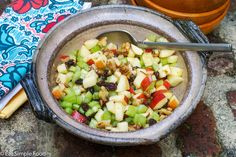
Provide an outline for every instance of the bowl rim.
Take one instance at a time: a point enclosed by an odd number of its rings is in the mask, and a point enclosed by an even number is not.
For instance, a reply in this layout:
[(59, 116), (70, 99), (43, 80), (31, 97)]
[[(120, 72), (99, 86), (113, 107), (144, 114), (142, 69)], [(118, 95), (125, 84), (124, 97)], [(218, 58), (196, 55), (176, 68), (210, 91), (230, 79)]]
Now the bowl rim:
[[(155, 142), (159, 140), (180, 124), (185, 119), (186, 119), (191, 112), (195, 108), (197, 104), (200, 100), (201, 96), (202, 95), (206, 80), (206, 69), (203, 64), (202, 67), (198, 67), (202, 69), (202, 81), (201, 79), (199, 90), (193, 102), (192, 101), (190, 106), (191, 106), (182, 116), (179, 122), (170, 127), (169, 130), (166, 131), (165, 135), (161, 135), (158, 137), (152, 138), (154, 137), (141, 138), (135, 137), (137, 138), (131, 137), (122, 138), (112, 137), (108, 137), (97, 134), (92, 134), (85, 130), (79, 130), (80, 134), (79, 135), (81, 137), (92, 141), (101, 143), (105, 144), (120, 145), (128, 145), (147, 144)], [(105, 6), (95, 7), (91, 9), (84, 11), (81, 12), (71, 16), (55, 27), (51, 29), (47, 35), (41, 40), (36, 50), (35, 55), (33, 61), (33, 72), (35, 80), (37, 84), (37, 87), (39, 87), (39, 91), (42, 91), (39, 86), (40, 80), (38, 75), (37, 77), (37, 65), (36, 65), (39, 52), (40, 51), (42, 46), (58, 27), (61, 27), (66, 24), (66, 22), (74, 18), (75, 17), (85, 13), (107, 9), (115, 8), (118, 9), (129, 9), (148, 13), (157, 16), (159, 16), (169, 22), (173, 22), (171, 19), (163, 15), (153, 11), (149, 9), (138, 7), (127, 5), (112, 5), (108, 6)], [(57, 124), (61, 126), (73, 134), (74, 134), (78, 135), (78, 128), (75, 128), (67, 123), (61, 118), (60, 118), (56, 116), (53, 117)], [(126, 134), (133, 134), (133, 132), (129, 132), (125, 133), (115, 133), (121, 135)], [(144, 132), (142, 131), (146, 129), (142, 129), (137, 131), (135, 132)], [(150, 127), (145, 130), (149, 129), (151, 132), (151, 127)], [(99, 130), (95, 129), (99, 132), (102, 132)], [(114, 134), (114, 133), (109, 133), (111, 134), (109, 135)], [(180, 33), (183, 35), (181, 32)]]

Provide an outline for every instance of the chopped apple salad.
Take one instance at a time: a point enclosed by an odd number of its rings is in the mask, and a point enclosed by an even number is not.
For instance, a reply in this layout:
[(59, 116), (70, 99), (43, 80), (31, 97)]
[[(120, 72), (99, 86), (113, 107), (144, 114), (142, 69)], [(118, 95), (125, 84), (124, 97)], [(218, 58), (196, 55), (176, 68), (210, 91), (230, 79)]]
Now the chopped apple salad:
[[(176, 86), (182, 82), (183, 69), (176, 66), (178, 57), (173, 50), (142, 49), (130, 43), (124, 43), (120, 48), (114, 43), (107, 43), (107, 37), (100, 39), (92, 39), (84, 42), (80, 50), (75, 51), (69, 55), (64, 55), (60, 56), (61, 63), (57, 67), (57, 77), (56, 81), (57, 85), (52, 90), (52, 94), (59, 102), (61, 107), (75, 120), (81, 123), (85, 123), (91, 127), (116, 132), (121, 132), (132, 131), (148, 127), (157, 123), (165, 118), (172, 113), (179, 104), (179, 101), (170, 89)], [(154, 35), (149, 35), (146, 40), (149, 41), (156, 41), (169, 42), (163, 37), (158, 37)]]

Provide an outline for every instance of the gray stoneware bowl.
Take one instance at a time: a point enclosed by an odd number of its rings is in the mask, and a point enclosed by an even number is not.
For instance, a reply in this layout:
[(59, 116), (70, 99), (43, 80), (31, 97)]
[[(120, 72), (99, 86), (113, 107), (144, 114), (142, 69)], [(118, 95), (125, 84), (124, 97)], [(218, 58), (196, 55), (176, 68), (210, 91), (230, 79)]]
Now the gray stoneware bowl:
[(171, 41), (190, 41), (208, 43), (207, 38), (201, 32), (196, 25), (188, 21), (173, 21), (169, 18), (163, 15), (148, 9), (123, 5), (118, 6), (104, 6), (90, 9), (79, 13), (66, 19), (51, 30), (41, 42), (38, 47), (35, 54), (31, 73), (26, 76), (22, 82), (23, 87), (25, 89), (34, 112), (39, 119), (49, 122), (54, 122), (71, 133), (87, 140), (102, 144), (124, 146), (131, 145), (150, 144), (158, 141), (164, 137), (183, 122), (194, 110), (202, 95), (206, 79), (206, 74), (204, 53), (189, 52), (177, 53), (180, 57), (179, 66), (185, 69), (184, 74), (185, 82), (173, 90), (181, 101), (181, 105), (168, 117), (162, 121), (148, 128), (131, 132), (119, 133), (104, 131), (93, 129), (84, 124), (79, 123), (75, 121), (60, 108), (57, 101), (53, 97), (51, 93), (51, 89), (55, 83), (55, 68), (59, 61), (58, 56), (61, 54), (67, 53), (80, 48), (81, 45), (85, 40), (93, 38), (104, 32), (112, 30), (127, 30), (133, 34), (138, 40), (143, 40), (145, 36), (151, 33), (157, 33), (167, 38)]

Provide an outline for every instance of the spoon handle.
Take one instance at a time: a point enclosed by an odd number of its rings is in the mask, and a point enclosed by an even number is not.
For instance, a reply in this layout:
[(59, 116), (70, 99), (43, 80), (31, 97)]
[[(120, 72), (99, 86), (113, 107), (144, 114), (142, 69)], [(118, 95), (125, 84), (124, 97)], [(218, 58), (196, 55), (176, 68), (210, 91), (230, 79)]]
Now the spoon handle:
[(195, 43), (177, 42), (142, 42), (138, 41), (136, 45), (142, 48), (151, 48), (164, 49), (173, 50), (190, 51), (212, 51), (217, 52), (232, 51), (232, 45), (230, 44), (218, 44), (214, 43), (210, 44), (200, 43)]

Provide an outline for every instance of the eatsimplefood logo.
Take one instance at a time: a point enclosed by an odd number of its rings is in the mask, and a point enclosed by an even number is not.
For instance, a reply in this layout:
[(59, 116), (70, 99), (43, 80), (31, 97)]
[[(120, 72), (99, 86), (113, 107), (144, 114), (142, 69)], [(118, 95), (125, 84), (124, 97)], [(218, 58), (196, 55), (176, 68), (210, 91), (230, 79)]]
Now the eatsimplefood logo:
[(40, 152), (35, 151), (31, 152), (0, 152), (0, 157), (9, 157), (7, 156), (12, 157), (12, 156), (19, 157), (39, 157), (37, 156), (44, 157), (50, 157), (51, 155), (51, 153), (47, 152)]

